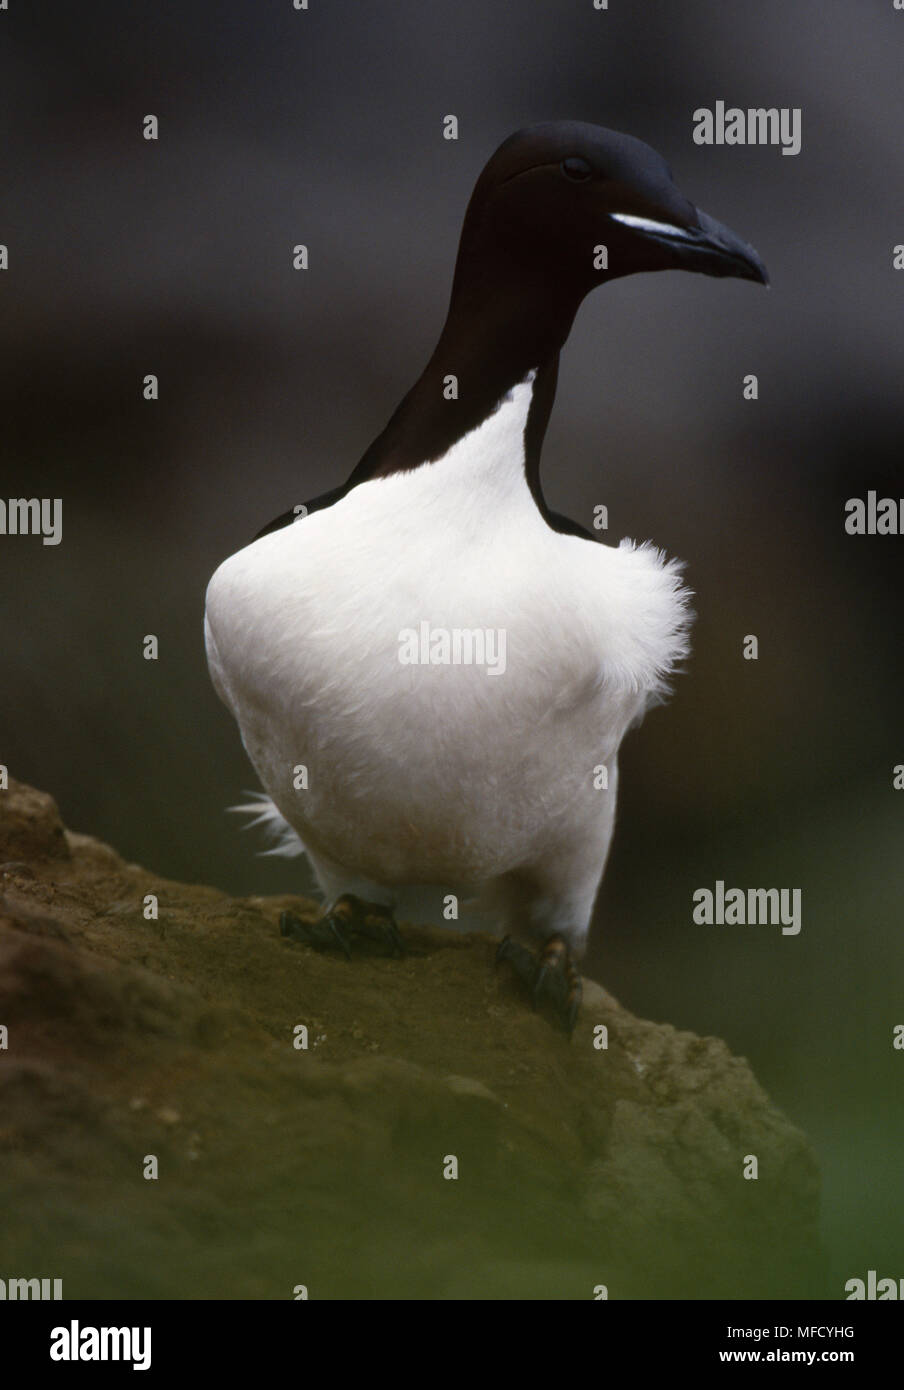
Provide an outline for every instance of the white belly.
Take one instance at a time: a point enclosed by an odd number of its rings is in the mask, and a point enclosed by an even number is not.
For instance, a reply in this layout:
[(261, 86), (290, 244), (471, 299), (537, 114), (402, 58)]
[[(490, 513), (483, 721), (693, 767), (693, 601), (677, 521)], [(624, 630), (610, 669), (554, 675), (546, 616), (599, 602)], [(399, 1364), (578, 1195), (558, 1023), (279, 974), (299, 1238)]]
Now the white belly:
[[(477, 885), (579, 851), (595, 886), (603, 867), (613, 816), (598, 769), (614, 765), (620, 740), (685, 649), (685, 602), (676, 575), (651, 548), (614, 548), (552, 531), (537, 511), (511, 443), (513, 425), (520, 441), (528, 386), (437, 464), (361, 484), (340, 502), (256, 542), (223, 563), (209, 584), (206, 623), (209, 662), (215, 685), (237, 719), (246, 749), (269, 796), (313, 854), (375, 883)], [(505, 670), (493, 675), (486, 664), (402, 664), (400, 634), (488, 630), (504, 645)], [(295, 788), (302, 767), (307, 786)]]

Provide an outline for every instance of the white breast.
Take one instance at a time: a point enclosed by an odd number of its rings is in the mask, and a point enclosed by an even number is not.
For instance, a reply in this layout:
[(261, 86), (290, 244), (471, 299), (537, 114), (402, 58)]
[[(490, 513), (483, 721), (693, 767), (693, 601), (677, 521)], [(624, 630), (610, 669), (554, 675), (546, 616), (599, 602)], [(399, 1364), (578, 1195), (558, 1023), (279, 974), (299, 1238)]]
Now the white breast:
[[(614, 763), (620, 740), (686, 650), (687, 602), (675, 568), (651, 547), (610, 547), (552, 531), (541, 516), (525, 481), (523, 439), (533, 376), (509, 394), (494, 414), (437, 462), (355, 487), (344, 499), (250, 545), (220, 566), (208, 588), (206, 626), (209, 662), (215, 686), (233, 712), (263, 786), (315, 857), (376, 883), (485, 884), (557, 857), (579, 854), (595, 889), (604, 861), (613, 815), (594, 785), (594, 768)], [(491, 676), (486, 666), (401, 664), (399, 634), (426, 624), (432, 632), (479, 629), (505, 633), (505, 672)], [(293, 768), (307, 768), (307, 790), (293, 790)]]

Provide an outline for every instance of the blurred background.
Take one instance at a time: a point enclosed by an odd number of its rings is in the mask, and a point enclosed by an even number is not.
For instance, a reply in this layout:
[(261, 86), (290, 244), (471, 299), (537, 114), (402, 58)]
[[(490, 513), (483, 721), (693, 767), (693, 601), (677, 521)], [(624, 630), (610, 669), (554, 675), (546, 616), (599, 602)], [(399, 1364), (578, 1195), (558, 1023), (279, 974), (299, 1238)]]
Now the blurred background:
[[(838, 1279), (903, 1276), (904, 1053), (892, 1051), (892, 1026), (904, 1022), (902, 792), (893, 791), (893, 765), (901, 762), (901, 538), (847, 536), (843, 503), (868, 491), (904, 496), (900, 412), (904, 357), (904, 276), (891, 261), (904, 236), (904, 17), (889, 0), (697, 1), (689, 5), (473, 0), (442, 6), (396, 0), (208, 4), (96, 0), (92, 6), (13, 7), (0, 17), (0, 127), (4, 138), (0, 238), (10, 252), (0, 283), (0, 493), (63, 498), (63, 544), (0, 537), (0, 757), (14, 775), (54, 794), (66, 821), (173, 879), (213, 883), (235, 894), (307, 890), (299, 865), (255, 857), (260, 843), (223, 810), (256, 785), (233, 722), (208, 683), (201, 633), (205, 584), (218, 563), (281, 511), (343, 480), (422, 368), (443, 322), (462, 213), (482, 163), (508, 133), (536, 119), (577, 118), (632, 132), (663, 153), (685, 195), (754, 244), (772, 273), (772, 289), (681, 274), (628, 278), (589, 298), (564, 353), (542, 472), (549, 505), (589, 524), (595, 503), (609, 507), (609, 540), (650, 538), (686, 561), (698, 611), (693, 655), (673, 697), (624, 746), (618, 830), (598, 910), (588, 969), (636, 1013), (725, 1038), (817, 1147), (825, 1175), (824, 1226)], [(803, 931), (693, 925), (691, 893), (720, 879), (735, 886), (801, 887)], [(693, 144), (693, 111), (722, 99), (729, 105), (802, 108), (802, 151)], [(309, 271), (291, 269), (295, 243), (309, 245)], [(146, 633), (159, 636), (160, 660), (142, 660)], [(759, 661), (742, 660), (744, 635), (758, 635)], [(143, 400), (145, 374), (159, 376), (160, 400)], [(459, 141), (442, 139), (444, 115), (459, 117)], [(742, 399), (746, 373), (759, 376), (759, 400)], [(159, 141), (141, 138), (147, 113), (160, 120)]]

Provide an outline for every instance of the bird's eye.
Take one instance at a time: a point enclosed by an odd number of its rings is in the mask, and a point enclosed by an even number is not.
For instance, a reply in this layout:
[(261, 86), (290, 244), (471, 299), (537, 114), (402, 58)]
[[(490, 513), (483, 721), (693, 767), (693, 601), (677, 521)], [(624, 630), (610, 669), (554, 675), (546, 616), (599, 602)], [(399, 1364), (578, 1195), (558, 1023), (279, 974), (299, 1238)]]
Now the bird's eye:
[(576, 182), (581, 182), (590, 178), (592, 174), (592, 167), (587, 161), (579, 157), (568, 157), (562, 161), (561, 168), (564, 175), (569, 179)]

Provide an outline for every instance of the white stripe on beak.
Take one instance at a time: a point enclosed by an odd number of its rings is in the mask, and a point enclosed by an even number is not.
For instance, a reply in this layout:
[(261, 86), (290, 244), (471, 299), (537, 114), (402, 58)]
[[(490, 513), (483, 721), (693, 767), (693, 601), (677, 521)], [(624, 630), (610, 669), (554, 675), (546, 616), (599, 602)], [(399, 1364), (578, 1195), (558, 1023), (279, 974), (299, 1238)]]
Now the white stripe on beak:
[(612, 213), (610, 218), (631, 228), (667, 236), (686, 237), (688, 233), (686, 228), (633, 215)]

